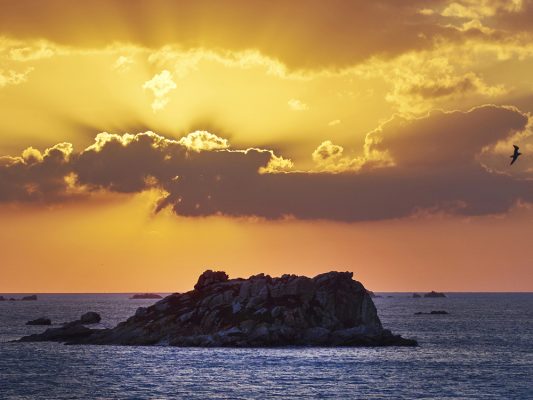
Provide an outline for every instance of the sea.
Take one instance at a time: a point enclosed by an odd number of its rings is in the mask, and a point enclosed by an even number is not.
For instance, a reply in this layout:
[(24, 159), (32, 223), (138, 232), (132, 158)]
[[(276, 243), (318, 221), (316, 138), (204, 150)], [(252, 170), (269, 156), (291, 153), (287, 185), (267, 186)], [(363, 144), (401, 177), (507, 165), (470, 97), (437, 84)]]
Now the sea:
[[(411, 293), (380, 293), (381, 297), (374, 300), (383, 325), (395, 333), (418, 340), (419, 347), (347, 348), (254, 348), (242, 349), (104, 346), (71, 346), (55, 343), (12, 343), (22, 336), (43, 331), (45, 327), (24, 325), (29, 320), (46, 315), (56, 324), (73, 320), (88, 311), (97, 311), (102, 317), (101, 327), (112, 327), (134, 313), (137, 307), (150, 305), (157, 300), (129, 300), (130, 294), (40, 294), (37, 301), (0, 302), (0, 399), (283, 399), (307, 399), (314, 398), (349, 399), (533, 399), (533, 293), (449, 293), (446, 298), (413, 298)], [(433, 310), (445, 310), (447, 315), (414, 315)], [(10, 295), (6, 297), (20, 297), (24, 294)]]

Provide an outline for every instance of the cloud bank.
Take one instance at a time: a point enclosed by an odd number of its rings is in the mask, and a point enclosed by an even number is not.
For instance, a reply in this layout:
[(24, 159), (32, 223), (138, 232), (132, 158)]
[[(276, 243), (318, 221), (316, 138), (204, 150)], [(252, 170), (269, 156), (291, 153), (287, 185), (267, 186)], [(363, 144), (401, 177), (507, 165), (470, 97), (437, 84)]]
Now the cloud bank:
[[(33, 148), (26, 149), (20, 157), (0, 157), (0, 202), (63, 202), (98, 191), (136, 193), (157, 188), (162, 194), (155, 211), (168, 208), (180, 216), (199, 216), (222, 215), (235, 217), (252, 216), (270, 219), (287, 218), (350, 221), (377, 220), (407, 217), (420, 212), (445, 212), (469, 216), (504, 213), (518, 202), (533, 202), (532, 160), (527, 155), (522, 159), (521, 174), (514, 176), (509, 172), (507, 154), (495, 152), (496, 147), (514, 137), (527, 137), (529, 117), (515, 108), (488, 105), (462, 112), (434, 111), (422, 118), (394, 117), (367, 135), (364, 152), (352, 160), (347, 157), (343, 148), (326, 140), (311, 156), (322, 167), (321, 172), (295, 170), (290, 161), (265, 148), (232, 149), (227, 140), (205, 131), (194, 132), (178, 140), (169, 139), (152, 132), (119, 135), (106, 133), (98, 133), (93, 144), (80, 152), (74, 152), (70, 143), (61, 143), (42, 152)], [(329, 162), (338, 163), (335, 168), (323, 167)]]

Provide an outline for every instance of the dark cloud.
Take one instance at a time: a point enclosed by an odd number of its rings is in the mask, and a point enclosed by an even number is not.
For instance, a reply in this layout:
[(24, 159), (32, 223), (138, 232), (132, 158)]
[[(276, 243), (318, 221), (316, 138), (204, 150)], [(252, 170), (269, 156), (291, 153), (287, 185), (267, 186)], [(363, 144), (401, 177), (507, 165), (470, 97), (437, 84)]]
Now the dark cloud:
[[(158, 210), (169, 206), (176, 214), (187, 216), (225, 215), (230, 216), (256, 216), (273, 219), (289, 216), (301, 219), (325, 219), (345, 221), (376, 220), (405, 217), (421, 211), (444, 211), (467, 215), (481, 215), (505, 212), (518, 201), (533, 202), (533, 181), (491, 172), (477, 160), (483, 150), (525, 128), (528, 122), (527, 116), (511, 107), (483, 106), (464, 112), (434, 112), (425, 118), (411, 119), (395, 117), (367, 136), (368, 166), (356, 172), (328, 173), (295, 172), (287, 173), (260, 173), (261, 169), (273, 164), (277, 159), (273, 152), (259, 149), (235, 150), (227, 148), (225, 141), (205, 132), (177, 141), (151, 133), (124, 136), (100, 134), (94, 145), (80, 153), (71, 154), (66, 145), (47, 150), (42, 156), (28, 149), (21, 158), (4, 158), (0, 165), (0, 201), (62, 201), (72, 190), (72, 176), (77, 176), (76, 187), (89, 192), (102, 189), (114, 192), (135, 193), (156, 187), (165, 193), (158, 205)], [(500, 169), (508, 166), (507, 154), (490, 158)], [(377, 167), (380, 156), (388, 159), (388, 167)]]
[[(429, 3), (423, 0), (352, 0), (298, 0), (279, 2), (256, 0), (203, 0), (185, 1), (163, 0), (96, 0), (81, 3), (68, 0), (50, 0), (43, 2), (28, 0), (9, 1), (0, 0), (1, 11), (0, 18), (1, 33), (18, 37), (43, 37), (60, 43), (89, 46), (101, 46), (116, 41), (132, 42), (154, 47), (175, 43), (184, 48), (200, 46), (236, 50), (256, 48), (294, 68), (341, 67), (353, 64), (374, 56), (393, 56), (408, 50), (432, 48), (435, 39), (448, 38), (460, 41), (464, 33), (446, 25), (436, 12), (430, 16), (419, 11), (429, 7), (435, 10), (441, 10), (448, 2), (444, 0), (436, 0)], [(472, 30), (464, 34), (472, 35)]]
[(63, 143), (50, 148), (43, 154), (33, 148), (29, 148), (24, 151), (21, 157), (0, 157), (0, 202), (41, 202), (64, 201), (73, 195), (69, 191), (69, 182), (68, 177), (71, 172), (72, 167), (69, 162), (69, 157), (72, 149), (70, 144)]

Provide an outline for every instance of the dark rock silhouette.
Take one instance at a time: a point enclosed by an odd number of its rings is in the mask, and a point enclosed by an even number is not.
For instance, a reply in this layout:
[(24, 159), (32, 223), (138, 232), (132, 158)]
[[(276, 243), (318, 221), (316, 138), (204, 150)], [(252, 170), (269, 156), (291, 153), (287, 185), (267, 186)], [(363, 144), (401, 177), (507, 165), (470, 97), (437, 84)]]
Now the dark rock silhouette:
[(79, 321), (82, 325), (99, 323), (101, 321), (101, 317), (98, 313), (94, 312), (87, 312), (81, 316)]
[(8, 299), (2, 296), (0, 296), (0, 301), (35, 301), (38, 299), (36, 295), (32, 295), (28, 296), (25, 296), (20, 299), (18, 299), (11, 297)]
[(140, 307), (132, 317), (111, 329), (89, 329), (75, 324), (54, 330), (50, 329), (42, 334), (23, 337), (20, 341), (60, 341), (69, 344), (160, 345), (185, 346), (227, 346), (238, 347), (304, 345), (337, 346), (415, 346), (418, 342), (393, 334), (382, 326), (371, 298), (362, 284), (353, 280), (351, 272), (330, 272), (311, 278), (287, 274), (277, 279), (260, 273), (247, 279), (229, 279), (225, 272), (208, 270), (201, 275), (194, 290), (180, 294), (173, 294), (146, 308)]
[(60, 327), (47, 329), (44, 333), (27, 336), (21, 339), (21, 341), (49, 341), (66, 342), (77, 339), (86, 337), (95, 330), (88, 328), (84, 325), (94, 324), (101, 321), (101, 316), (95, 312), (87, 312), (80, 317), (80, 319), (65, 323)]
[(519, 147), (515, 145), (513, 145), (514, 149), (514, 153), (509, 157), (512, 158), (510, 165), (513, 165), (514, 163), (522, 153), (519, 152)]
[(42, 317), (43, 318), (38, 318), (34, 320), (31, 320), (26, 323), (26, 325), (51, 325), (52, 323), (50, 319)]
[(145, 293), (141, 294), (136, 294), (129, 298), (132, 299), (162, 299), (162, 296), (158, 294), (150, 293)]
[(442, 310), (435, 310), (437, 311), (432, 311), (428, 313), (426, 312), (416, 312), (415, 315), (445, 315), (450, 314), (446, 311)]
[(417, 293), (413, 293), (413, 296), (411, 297), (416, 298), (421, 298), (421, 295)]
[(424, 294), (424, 298), (445, 298), (446, 296), (444, 293), (432, 291), (431, 292)]

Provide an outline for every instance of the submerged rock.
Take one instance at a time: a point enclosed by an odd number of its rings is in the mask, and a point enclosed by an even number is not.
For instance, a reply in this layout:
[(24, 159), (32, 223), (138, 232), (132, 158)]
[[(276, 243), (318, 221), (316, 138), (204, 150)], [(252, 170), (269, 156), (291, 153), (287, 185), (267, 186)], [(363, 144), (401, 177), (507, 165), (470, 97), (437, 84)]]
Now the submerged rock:
[(444, 293), (432, 291), (423, 295), (425, 296), (423, 297), (428, 298), (445, 298), (446, 296)]
[(421, 298), (421, 295), (417, 293), (413, 293), (413, 296), (411, 297), (416, 298)]
[(51, 325), (52, 321), (48, 318), (44, 318), (44, 317), (42, 318), (38, 318), (34, 320), (31, 320), (26, 323), (26, 325)]
[(141, 294), (136, 294), (129, 298), (132, 299), (160, 299), (163, 297), (158, 294), (150, 293), (145, 293)]
[(170, 295), (150, 307), (139, 308), (133, 316), (111, 329), (79, 329), (75, 326), (64, 326), (62, 331), (48, 329), (44, 334), (25, 337), (20, 341), (35, 341), (50, 340), (76, 344), (159, 345), (188, 346), (229, 346), (236, 347), (306, 345), (329, 346), (415, 346), (417, 341), (400, 337), (383, 328), (372, 300), (362, 284), (353, 280), (351, 272), (330, 272), (311, 278), (286, 274), (276, 279), (262, 273), (246, 279), (229, 279), (225, 272), (208, 270), (200, 276), (194, 290), (184, 293)]

